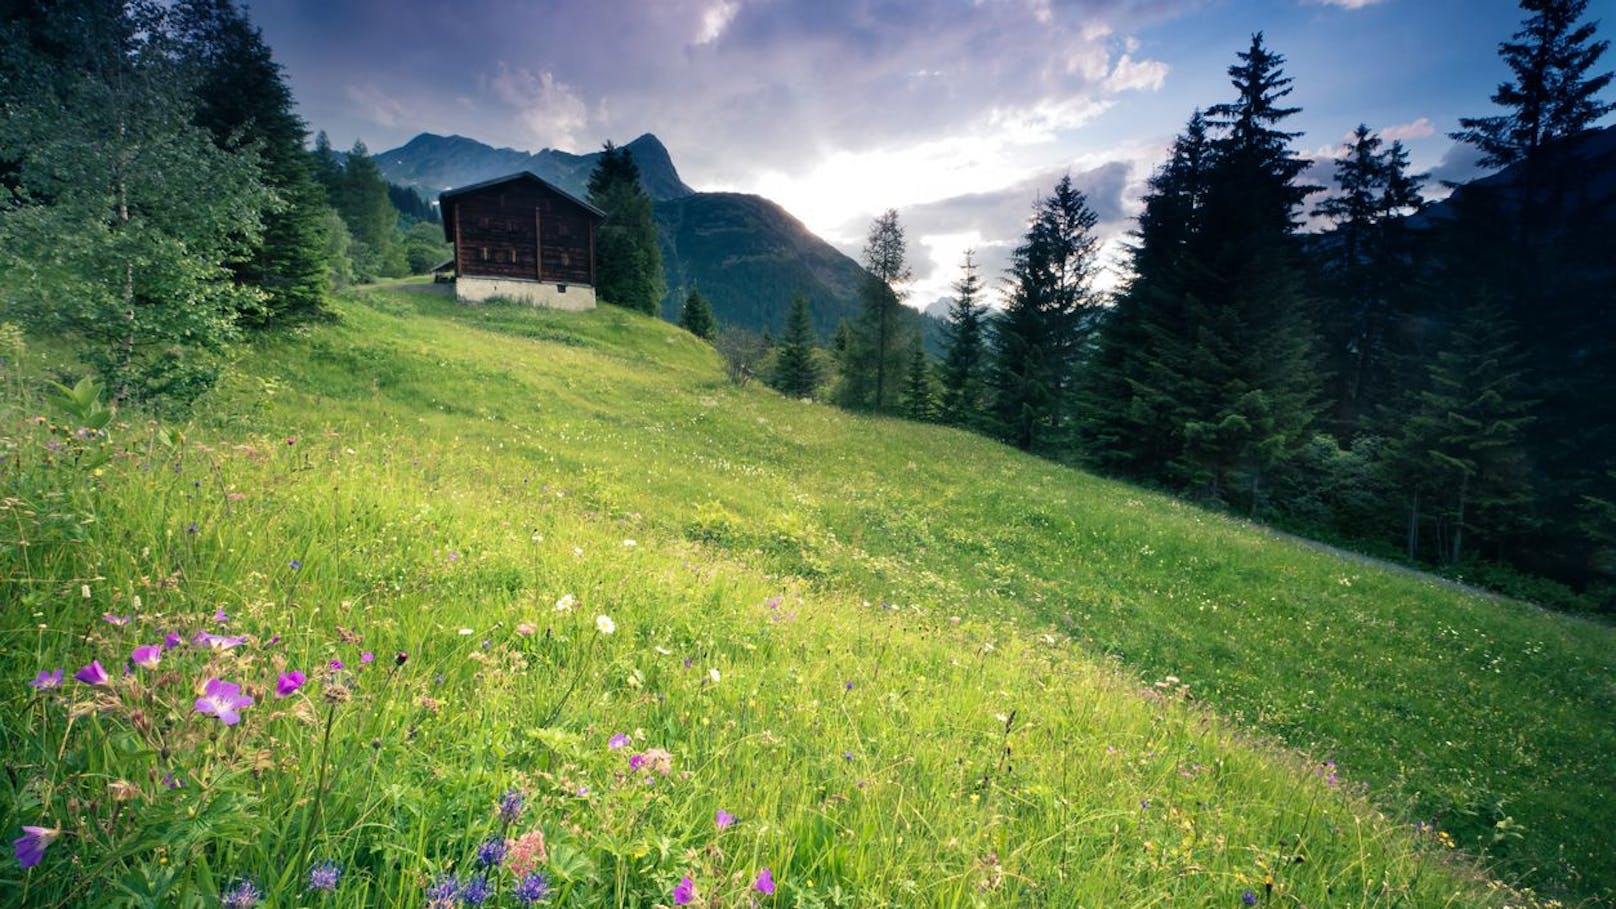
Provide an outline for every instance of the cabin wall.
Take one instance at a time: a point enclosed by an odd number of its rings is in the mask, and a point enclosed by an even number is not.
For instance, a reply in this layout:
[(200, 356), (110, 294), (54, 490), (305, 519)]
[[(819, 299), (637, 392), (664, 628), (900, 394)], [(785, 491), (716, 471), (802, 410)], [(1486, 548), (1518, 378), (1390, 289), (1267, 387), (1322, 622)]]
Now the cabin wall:
[(566, 198), (531, 181), (515, 181), (463, 196), (454, 201), (456, 265), (458, 275), (585, 285), (593, 284), (590, 260), (592, 250), (591, 217)]

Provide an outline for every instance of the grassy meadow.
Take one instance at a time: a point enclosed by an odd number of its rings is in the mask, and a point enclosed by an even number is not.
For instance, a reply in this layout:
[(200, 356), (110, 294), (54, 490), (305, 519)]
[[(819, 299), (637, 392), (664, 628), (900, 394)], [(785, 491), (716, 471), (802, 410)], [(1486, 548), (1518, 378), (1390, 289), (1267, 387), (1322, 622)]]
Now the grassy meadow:
[(500, 305), (464, 309), (429, 291), (396, 289), (355, 292), (333, 321), (259, 343), (183, 425), (123, 414), (99, 437), (41, 398), (29, 379), (61, 359), (44, 341), (9, 352), (0, 420), (0, 678), (3, 820), (21, 861), (0, 862), (0, 904), (23, 906), (1074, 906), (1495, 907), (1616, 900), (1616, 632), (1607, 626), (1486, 599), (1274, 539), (1259, 529), (945, 429), (863, 417), (727, 383), (712, 349), (668, 324), (612, 308), (572, 315)]

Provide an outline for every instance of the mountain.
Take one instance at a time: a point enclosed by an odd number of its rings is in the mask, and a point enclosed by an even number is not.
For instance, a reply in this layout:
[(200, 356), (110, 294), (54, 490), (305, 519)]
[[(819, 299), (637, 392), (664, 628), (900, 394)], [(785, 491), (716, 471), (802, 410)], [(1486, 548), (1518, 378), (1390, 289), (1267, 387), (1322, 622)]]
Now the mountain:
[[(527, 170), (580, 197), (587, 195), (587, 181), (601, 153), (575, 154), (550, 148), (531, 153), (509, 148), (495, 148), (470, 138), (421, 133), (402, 146), (375, 154), (373, 158), (389, 182), (417, 188), (431, 199), (443, 190)], [(641, 172), (642, 184), (653, 200), (660, 201), (691, 194), (693, 190), (681, 180), (666, 149), (654, 135), (644, 134), (624, 146), (631, 152)]]
[(710, 300), (718, 322), (778, 333), (782, 331), (792, 295), (800, 290), (808, 296), (815, 328), (822, 338), (830, 336), (839, 321), (856, 316), (858, 283), (865, 271), (858, 263), (818, 237), (777, 204), (760, 196), (735, 193), (697, 193), (656, 203), (655, 212), (669, 293), (663, 304), (664, 317), (675, 320), (688, 289), (694, 287)]

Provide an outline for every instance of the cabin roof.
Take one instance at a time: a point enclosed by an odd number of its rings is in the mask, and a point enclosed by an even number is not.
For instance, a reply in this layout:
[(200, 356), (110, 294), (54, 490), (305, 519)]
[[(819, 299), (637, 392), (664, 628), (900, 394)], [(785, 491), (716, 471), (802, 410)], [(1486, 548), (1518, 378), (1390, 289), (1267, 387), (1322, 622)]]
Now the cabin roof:
[(530, 171), (521, 171), (515, 173), (444, 191), (439, 196), (439, 205), (446, 238), (453, 239), (455, 211), (452, 205), (446, 204), (460, 197), (507, 183), (519, 181), (532, 181), (553, 192), (590, 215), (602, 219), (607, 217), (605, 212)]

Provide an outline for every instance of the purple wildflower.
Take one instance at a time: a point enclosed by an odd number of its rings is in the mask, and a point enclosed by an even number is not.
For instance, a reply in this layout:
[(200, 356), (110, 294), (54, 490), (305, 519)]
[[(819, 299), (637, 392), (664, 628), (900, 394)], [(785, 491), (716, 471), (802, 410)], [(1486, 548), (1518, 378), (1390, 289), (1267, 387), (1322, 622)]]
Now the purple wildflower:
[(217, 608), (213, 618), (214, 622), (221, 625), (225, 625), (229, 623), (229, 617), (223, 607)]
[(855, 687), (855, 682), (850, 680), (845, 682), (844, 687), (844, 691), (852, 691)]
[(630, 736), (624, 733), (618, 733), (611, 737), (608, 743), (609, 750), (617, 750), (627, 746), (632, 742)]
[(212, 677), (205, 685), (203, 697), (197, 699), (195, 703), (196, 712), (216, 717), (227, 726), (234, 725), (240, 721), (240, 710), (252, 705), (254, 698), (240, 694), (240, 686)]
[(468, 879), (460, 888), (457, 895), (462, 904), (466, 906), (481, 906), (493, 892), (493, 888), (488, 879), (485, 875), (475, 875)]
[(501, 822), (506, 825), (514, 824), (520, 818), (523, 808), (523, 795), (518, 789), (511, 789), (503, 793), (500, 800), (498, 815)]
[(111, 684), (109, 677), (99, 661), (93, 661), (92, 663), (82, 668), (76, 672), (74, 678), (82, 683), (94, 686)]
[(230, 888), (220, 895), (222, 906), (226, 909), (252, 909), (260, 904), (264, 894), (250, 878), (241, 878)]
[(21, 868), (27, 869), (38, 865), (42, 860), (46, 849), (61, 833), (60, 828), (48, 828), (36, 826), (24, 825), (22, 829), (23, 835), (14, 840), (14, 848), (15, 856)]
[(361, 654), (360, 661), (362, 665), (370, 665), (374, 660), (374, 654), (369, 651), (363, 651)]
[(206, 647), (217, 650), (228, 650), (243, 645), (247, 639), (245, 635), (230, 636), (214, 634), (207, 632), (198, 632), (192, 639), (192, 643), (200, 647)]
[(180, 646), (184, 643), (184, 639), (178, 633), (170, 631), (164, 636), (163, 646), (165, 650), (170, 650)]
[(308, 889), (312, 891), (334, 892), (339, 882), (341, 875), (341, 868), (333, 861), (328, 860), (319, 863), (311, 868), (309, 874)]
[(457, 876), (450, 874), (442, 874), (427, 889), (425, 894), (430, 906), (450, 906), (456, 898), (461, 888), (461, 884)]
[(485, 840), (477, 849), (476, 858), (479, 864), (485, 866), (499, 866), (506, 855), (507, 848), (504, 840), (496, 835)]
[(300, 559), (293, 559), (289, 561), (289, 566), (292, 571), (299, 571), (303, 565)]
[(542, 872), (534, 871), (524, 876), (516, 886), (513, 892), (515, 898), (522, 906), (529, 906), (548, 900), (550, 896), (550, 884)]
[(198, 533), (199, 529), (197, 523), (193, 521), (187, 524), (186, 531), (187, 535), (194, 535)]
[(328, 668), (333, 672), (340, 671), (344, 668), (343, 662), (339, 659), (332, 659), (328, 664)]
[(131, 662), (145, 669), (155, 669), (161, 660), (162, 650), (159, 645), (144, 645), (135, 648), (131, 655)]
[(408, 653), (402, 650), (397, 652), (395, 659), (395, 664), (397, 667), (401, 667), (405, 665), (409, 658)]
[(61, 668), (54, 670), (41, 670), (34, 679), (29, 681), (27, 685), (41, 691), (55, 689), (62, 684), (64, 672)]
[(105, 613), (102, 617), (103, 621), (113, 625), (121, 627), (130, 623), (132, 617), (126, 616), (120, 616), (109, 613)]
[(1255, 906), (1258, 901), (1255, 894), (1252, 890), (1248, 889), (1243, 892), (1241, 897), (1242, 903), (1247, 906)]
[(736, 823), (736, 817), (723, 809), (717, 809), (715, 816), (715, 826), (719, 831), (723, 831)]
[(672, 900), (675, 905), (685, 905), (691, 903), (694, 899), (694, 885), (692, 879), (687, 876), (681, 878), (680, 883), (672, 890)]
[(760, 870), (754, 882), (753, 887), (758, 893), (765, 895), (770, 895), (774, 894), (776, 887), (771, 870), (766, 867)]
[(305, 674), (300, 671), (294, 670), (280, 675), (276, 687), (276, 696), (282, 698), (287, 697), (303, 685), (306, 680)]
[(631, 769), (637, 771), (643, 768), (646, 764), (647, 759), (645, 755), (640, 753), (635, 753), (629, 757), (629, 765)]
[(173, 790), (183, 788), (183, 781), (175, 776), (171, 771), (163, 776), (161, 783), (168, 789)]

